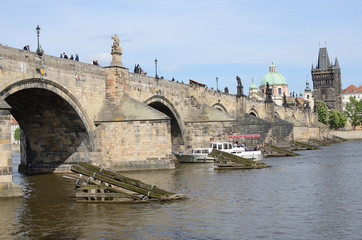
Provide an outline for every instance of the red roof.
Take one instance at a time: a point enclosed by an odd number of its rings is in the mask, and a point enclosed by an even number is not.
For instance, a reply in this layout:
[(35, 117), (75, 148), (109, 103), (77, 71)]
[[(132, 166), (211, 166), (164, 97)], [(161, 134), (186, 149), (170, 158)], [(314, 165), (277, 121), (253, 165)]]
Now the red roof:
[(351, 85), (346, 88), (342, 90), (342, 93), (362, 93), (362, 86), (359, 86), (358, 88), (352, 84), (353, 85)]
[(11, 121), (11, 125), (18, 125), (18, 123), (15, 118), (12, 118)]

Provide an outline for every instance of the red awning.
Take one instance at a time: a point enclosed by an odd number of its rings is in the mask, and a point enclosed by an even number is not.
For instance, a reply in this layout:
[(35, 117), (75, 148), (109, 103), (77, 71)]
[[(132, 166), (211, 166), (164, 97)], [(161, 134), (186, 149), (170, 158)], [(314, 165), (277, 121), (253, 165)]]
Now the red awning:
[(260, 134), (249, 134), (245, 135), (230, 135), (229, 138), (257, 138), (261, 137)]

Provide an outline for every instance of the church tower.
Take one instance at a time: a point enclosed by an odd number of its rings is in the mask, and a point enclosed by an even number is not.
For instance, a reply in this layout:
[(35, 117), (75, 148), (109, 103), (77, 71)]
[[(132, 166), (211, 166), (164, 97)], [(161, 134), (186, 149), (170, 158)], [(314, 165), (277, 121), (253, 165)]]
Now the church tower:
[(334, 65), (329, 59), (328, 53), (326, 47), (319, 49), (318, 63), (315, 69), (312, 64), (312, 67), (311, 71), (313, 84), (313, 93), (314, 101), (324, 101), (329, 108), (334, 109), (340, 112), (342, 111), (341, 81), (341, 73), (339, 63), (336, 57)]

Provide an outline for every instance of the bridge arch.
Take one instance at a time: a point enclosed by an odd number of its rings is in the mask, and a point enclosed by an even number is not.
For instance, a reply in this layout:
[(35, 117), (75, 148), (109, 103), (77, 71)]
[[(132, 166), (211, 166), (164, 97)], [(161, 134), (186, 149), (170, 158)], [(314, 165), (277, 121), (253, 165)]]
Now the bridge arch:
[(21, 159), (21, 168), (25, 171), (30, 171), (51, 172), (61, 165), (69, 163), (73, 161), (79, 161), (74, 154), (79, 153), (85, 156), (87, 152), (91, 152), (95, 150), (95, 145), (93, 140), (92, 133), (95, 129), (94, 125), (78, 100), (66, 89), (60, 85), (50, 80), (30, 79), (25, 79), (14, 83), (1, 90), (0, 95), (12, 108), (11, 113), (18, 122), (22, 131), (22, 137), (21, 146), (22, 150)]
[(221, 104), (220, 103), (216, 103), (211, 106), (225, 113), (228, 113), (226, 108)]
[(172, 151), (181, 151), (184, 147), (185, 143), (184, 138), (184, 124), (181, 118), (173, 104), (166, 98), (163, 96), (156, 95), (149, 98), (144, 102), (149, 105), (151, 107), (167, 115), (167, 116), (171, 118), (171, 133)]
[(252, 115), (259, 118), (259, 115), (256, 109), (254, 107), (252, 108), (248, 111), (248, 114)]

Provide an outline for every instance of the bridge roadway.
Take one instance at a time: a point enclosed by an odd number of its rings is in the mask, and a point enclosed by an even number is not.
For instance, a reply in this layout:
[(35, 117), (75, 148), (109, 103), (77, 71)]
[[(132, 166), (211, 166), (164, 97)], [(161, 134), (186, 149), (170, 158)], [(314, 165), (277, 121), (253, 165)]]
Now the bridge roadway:
[(56, 172), (68, 171), (70, 164), (81, 161), (90, 162), (115, 170), (154, 169), (159, 168), (173, 168), (172, 151), (186, 151), (194, 147), (205, 147), (213, 140), (227, 140), (229, 134), (260, 133), (264, 141), (271, 142), (320, 136), (322, 130), (315, 124), (316, 116), (308, 110), (294, 110), (251, 100), (244, 96), (238, 96), (215, 91), (204, 86), (185, 84), (129, 72), (127, 68), (111, 65), (107, 68), (46, 55), (40, 56), (33, 52), (0, 46), (0, 97), (1, 124), (0, 141), (1, 146), (0, 173), (0, 182), (11, 182), (10, 116), (15, 117), (21, 128), (21, 161), (20, 170), (33, 173)]

